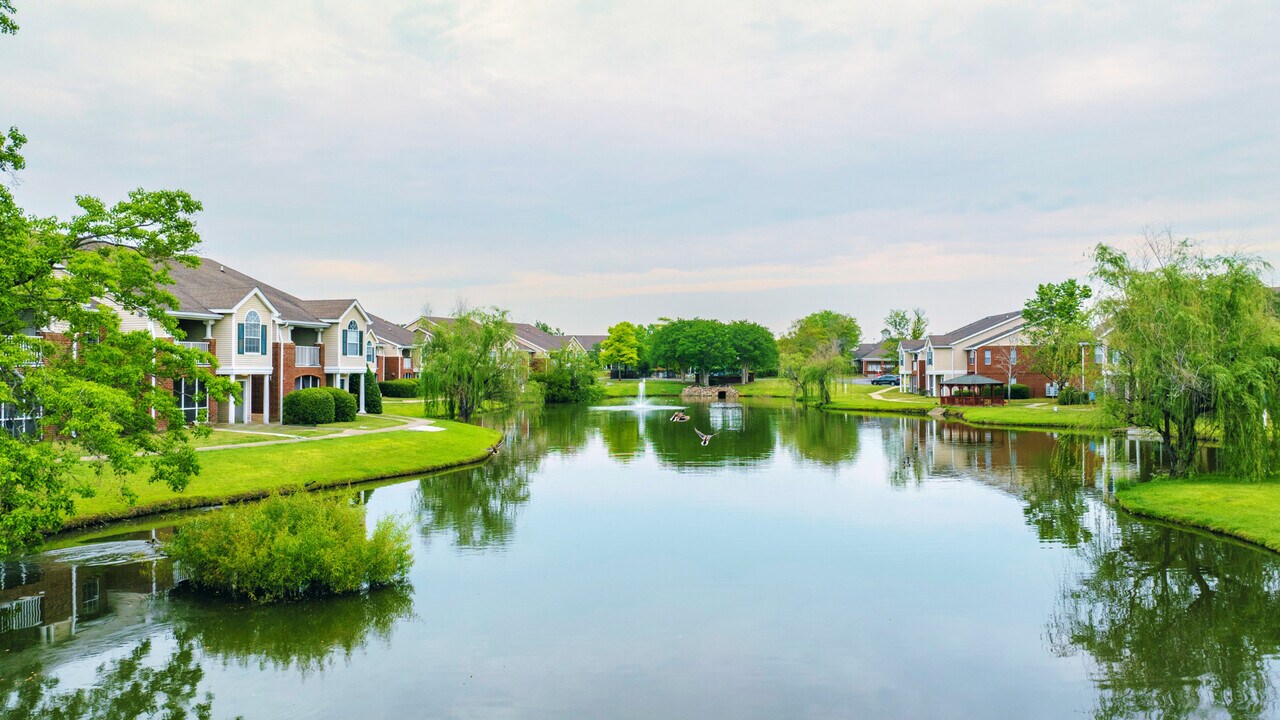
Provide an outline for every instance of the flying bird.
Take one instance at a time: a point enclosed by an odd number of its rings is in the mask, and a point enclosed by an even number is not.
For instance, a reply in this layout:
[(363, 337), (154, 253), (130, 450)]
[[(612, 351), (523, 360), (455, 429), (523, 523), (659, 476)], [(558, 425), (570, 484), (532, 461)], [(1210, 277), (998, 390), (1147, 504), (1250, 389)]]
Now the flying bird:
[(709, 444), (710, 440), (719, 433), (707, 434), (703, 433), (695, 427), (695, 432), (701, 440), (701, 445), (705, 447)]

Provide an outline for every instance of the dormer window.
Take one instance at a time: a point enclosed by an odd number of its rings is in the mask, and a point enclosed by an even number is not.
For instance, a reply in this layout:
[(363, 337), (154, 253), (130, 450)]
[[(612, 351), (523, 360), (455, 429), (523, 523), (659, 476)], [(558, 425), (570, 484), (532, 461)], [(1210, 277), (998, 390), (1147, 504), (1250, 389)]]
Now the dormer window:
[(260, 315), (255, 310), (250, 310), (245, 316), (244, 322), (239, 324), (237, 336), (238, 349), (240, 354), (266, 354), (266, 328), (261, 321)]
[(356, 321), (350, 320), (347, 326), (343, 333), (343, 343), (344, 349), (343, 354), (347, 356), (359, 357), (361, 355), (362, 333), (360, 332)]

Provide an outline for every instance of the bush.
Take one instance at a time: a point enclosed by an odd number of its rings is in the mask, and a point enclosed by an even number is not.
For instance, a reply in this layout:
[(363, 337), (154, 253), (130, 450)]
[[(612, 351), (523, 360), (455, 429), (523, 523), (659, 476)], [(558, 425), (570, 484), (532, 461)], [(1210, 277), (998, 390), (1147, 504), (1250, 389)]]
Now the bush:
[(1087, 393), (1070, 386), (1064, 386), (1059, 391), (1057, 400), (1057, 404), (1062, 405), (1073, 405), (1088, 404), (1090, 401)]
[(545, 403), (577, 403), (598, 401), (603, 397), (604, 391), (597, 383), (597, 369), (588, 357), (574, 354), (566, 350), (558, 350), (551, 353), (546, 372), (534, 372), (529, 379), (542, 384)]
[(408, 379), (396, 379), (398, 380), (382, 381), (377, 384), (383, 397), (404, 398), (415, 398), (419, 397), (419, 385), (416, 380)]
[(365, 389), (366, 393), (365, 402), (365, 412), (372, 414), (383, 414), (382, 397), (377, 381), (375, 373), (371, 370), (366, 372), (365, 381)]
[(1016, 383), (1009, 386), (1009, 398), (1015, 400), (1030, 399), (1031, 395), (1031, 390), (1029, 386), (1024, 384)]
[(274, 496), (260, 503), (221, 510), (184, 525), (164, 548), (167, 554), (181, 564), (182, 572), (195, 587), (263, 603), (318, 595), (353, 593), (365, 588), (391, 584), (404, 578), (412, 561), (407, 527), (393, 519), (382, 519), (367, 538), (364, 508), (326, 498), (302, 494), (285, 497)]
[(350, 422), (356, 419), (358, 408), (356, 396), (344, 389), (335, 387), (319, 388), (333, 396), (335, 407), (334, 422)]
[(284, 396), (282, 410), (282, 419), (285, 424), (306, 425), (319, 425), (335, 422), (335, 403), (327, 388), (310, 388), (292, 392)]

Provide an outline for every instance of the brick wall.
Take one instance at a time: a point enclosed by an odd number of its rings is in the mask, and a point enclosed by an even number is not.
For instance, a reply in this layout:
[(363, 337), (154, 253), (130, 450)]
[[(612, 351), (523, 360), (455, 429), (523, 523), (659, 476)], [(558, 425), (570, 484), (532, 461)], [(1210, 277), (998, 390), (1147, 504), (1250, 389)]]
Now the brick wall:
[[(1008, 377), (1007, 359), (1014, 346), (982, 346), (977, 348), (972, 360), (968, 364), (968, 372), (1004, 382)], [(1016, 346), (1017, 354), (1012, 373), (1017, 383), (1027, 385), (1030, 389), (1032, 398), (1045, 398), (1046, 385), (1050, 382), (1048, 377), (1030, 370), (1030, 363), (1035, 350), (1035, 346)], [(985, 356), (990, 351), (990, 362)]]
[[(278, 367), (271, 378), (270, 396), (271, 400), (271, 416), (276, 422), (282, 418), (282, 397), (293, 391), (298, 377), (311, 376), (318, 378), (320, 387), (327, 383), (322, 367), (296, 367), (296, 343), (275, 343), (273, 350)], [(324, 358), (324, 347), (320, 344), (319, 357)]]

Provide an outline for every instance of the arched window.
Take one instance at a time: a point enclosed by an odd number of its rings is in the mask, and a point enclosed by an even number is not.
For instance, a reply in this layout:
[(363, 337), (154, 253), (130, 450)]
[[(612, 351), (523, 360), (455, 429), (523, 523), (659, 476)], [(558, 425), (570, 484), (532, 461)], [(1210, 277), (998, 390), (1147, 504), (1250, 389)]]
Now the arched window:
[(264, 329), (261, 323), (259, 314), (251, 309), (246, 315), (242, 325), (241, 354), (263, 354), (264, 350), (262, 337)]
[(374, 346), (371, 341), (366, 341), (366, 347), (365, 351), (366, 361), (371, 364), (375, 362)]
[(318, 377), (311, 375), (303, 375), (295, 379), (295, 390), (299, 390), (311, 388), (320, 387), (320, 380)]
[(361, 334), (358, 328), (357, 322), (353, 320), (348, 323), (347, 328), (344, 333), (344, 355), (357, 357), (361, 355)]

